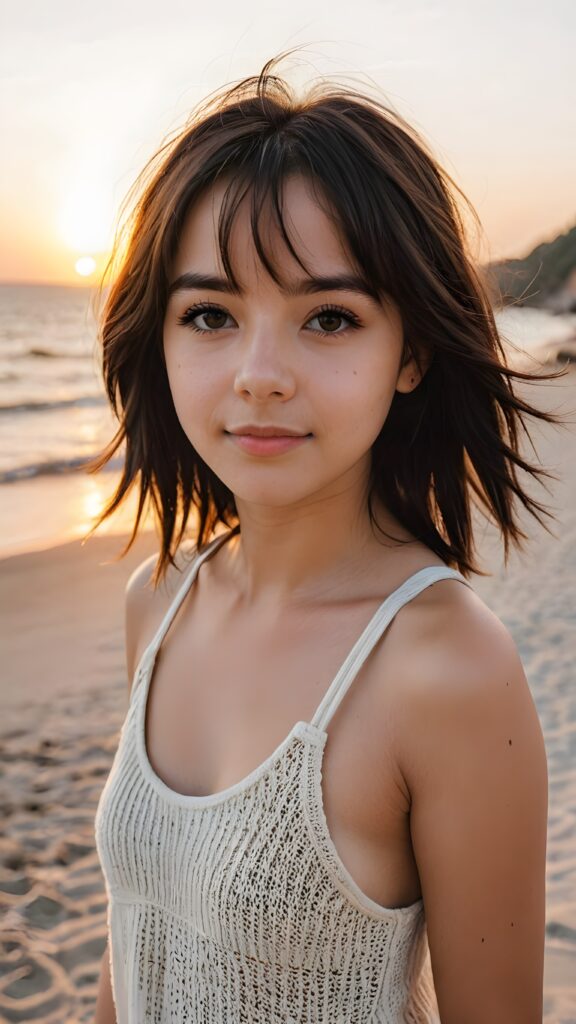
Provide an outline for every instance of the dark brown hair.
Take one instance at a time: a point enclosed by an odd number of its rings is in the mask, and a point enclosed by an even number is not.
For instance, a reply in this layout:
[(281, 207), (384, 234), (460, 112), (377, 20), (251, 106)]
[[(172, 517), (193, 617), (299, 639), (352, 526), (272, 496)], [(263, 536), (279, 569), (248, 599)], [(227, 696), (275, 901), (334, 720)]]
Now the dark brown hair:
[(197, 545), (201, 549), (219, 522), (228, 527), (239, 525), (234, 495), (197, 454), (181, 427), (172, 400), (163, 355), (163, 326), (172, 266), (186, 213), (201, 194), (223, 176), (230, 179), (218, 224), (221, 261), (234, 287), (236, 283), (227, 248), (236, 211), (245, 194), (251, 197), (252, 234), (260, 260), (277, 283), (282, 283), (262, 244), (258, 229), (259, 215), (269, 199), (286, 243), (300, 265), (306, 268), (290, 242), (281, 214), (281, 187), (288, 174), (300, 173), (313, 183), (319, 202), (341, 231), (351, 257), (375, 298), (390, 297), (400, 311), (404, 329), (404, 359), (427, 352), (432, 359), (418, 387), (408, 394), (395, 392), (389, 413), (372, 450), (368, 508), (374, 524), (372, 500), (376, 495), (404, 527), (448, 564), (466, 574), (483, 572), (473, 561), (472, 498), (501, 531), (507, 561), (510, 541), (519, 546), (526, 537), (515, 517), (515, 498), (544, 526), (540, 513), (552, 515), (522, 489), (517, 477), (518, 467), (536, 477), (555, 475), (524, 460), (518, 449), (518, 432), (525, 414), (558, 423), (556, 415), (531, 406), (512, 391), (511, 378), (533, 381), (553, 379), (567, 370), (538, 375), (510, 367), (497, 329), (487, 285), (467, 251), (466, 233), (455, 195), (466, 197), (433, 157), (416, 131), (382, 102), (339, 83), (316, 82), (303, 98), (296, 98), (287, 82), (271, 72), (283, 55), (267, 62), (260, 73), (216, 93), (197, 107), (183, 129), (157, 151), (135, 183), (142, 190), (131, 216), (126, 242), (118, 234), (104, 275), (119, 263), (100, 320), (104, 385), (120, 426), (107, 448), (88, 465), (90, 473), (102, 469), (125, 441), (125, 456), (120, 484), (90, 533), (115, 511), (137, 481), (140, 489), (134, 529), (121, 558), (133, 544), (148, 499), (151, 503), (162, 540), (154, 583), (163, 577), (185, 533), (192, 505), (198, 513)]

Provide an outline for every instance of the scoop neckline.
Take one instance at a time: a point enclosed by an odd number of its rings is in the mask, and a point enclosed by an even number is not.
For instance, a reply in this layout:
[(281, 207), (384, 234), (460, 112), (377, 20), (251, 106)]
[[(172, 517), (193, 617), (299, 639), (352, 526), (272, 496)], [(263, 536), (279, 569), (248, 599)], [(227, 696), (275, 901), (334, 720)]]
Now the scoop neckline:
[(199, 809), (208, 808), (224, 802), (244, 792), (267, 771), (289, 746), (294, 738), (309, 739), (313, 741), (322, 741), (328, 734), (311, 723), (302, 720), (296, 721), (290, 730), (268, 757), (241, 779), (227, 787), (210, 794), (186, 794), (172, 788), (160, 777), (153, 767), (146, 748), (145, 723), (148, 693), (156, 659), (156, 654), (149, 658), (138, 688), (138, 699), (136, 719), (137, 745), (140, 766), (144, 776), (157, 793), (168, 802), (183, 808)]
[[(136, 716), (136, 743), (139, 766), (144, 778), (158, 796), (172, 806), (187, 810), (206, 811), (238, 796), (245, 792), (264, 775), (289, 747), (295, 738), (321, 746), (327, 741), (328, 732), (311, 723), (303, 720), (297, 721), (271, 754), (254, 769), (240, 780), (226, 788), (207, 795), (183, 794), (167, 785), (155, 771), (147, 754), (145, 739), (145, 714), (149, 689), (156, 657), (155, 653), (140, 670), (144, 677), (140, 681), (137, 697)], [(423, 906), (423, 896), (408, 905), (397, 907), (386, 907), (373, 900), (361, 889), (344, 864), (333, 842), (325, 817), (323, 797), (320, 788), (320, 810), (326, 836), (336, 859), (341, 880), (334, 878), (332, 883), (341, 889), (343, 880), (347, 887), (342, 891), (347, 899), (355, 904), (360, 912), (384, 920), (391, 916), (403, 918), (417, 915)], [(321, 788), (321, 778), (318, 783)]]

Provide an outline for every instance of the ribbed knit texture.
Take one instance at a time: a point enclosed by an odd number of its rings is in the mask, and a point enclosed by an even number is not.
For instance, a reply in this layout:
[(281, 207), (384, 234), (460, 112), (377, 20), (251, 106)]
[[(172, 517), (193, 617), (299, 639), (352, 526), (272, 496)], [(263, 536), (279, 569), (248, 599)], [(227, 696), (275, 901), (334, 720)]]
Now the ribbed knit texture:
[(107, 889), (110, 968), (118, 1024), (389, 1024), (428, 1024), (436, 1020), (426, 956), (427, 948), (423, 901), (398, 909), (384, 909), (361, 891), (340, 859), (329, 834), (322, 804), (321, 775), (327, 725), (366, 657), (401, 606), (438, 579), (456, 578), (470, 585), (455, 569), (432, 566), (419, 570), (381, 604), (334, 679), (311, 722), (298, 721), (274, 753), (244, 779), (225, 790), (209, 796), (184, 796), (167, 787), (153, 771), (145, 749), (146, 701), (155, 658), (166, 631), (205, 558), (232, 534), (220, 534), (196, 557), (136, 670), (130, 701), (113, 764), (98, 804), (95, 822), (96, 842)]

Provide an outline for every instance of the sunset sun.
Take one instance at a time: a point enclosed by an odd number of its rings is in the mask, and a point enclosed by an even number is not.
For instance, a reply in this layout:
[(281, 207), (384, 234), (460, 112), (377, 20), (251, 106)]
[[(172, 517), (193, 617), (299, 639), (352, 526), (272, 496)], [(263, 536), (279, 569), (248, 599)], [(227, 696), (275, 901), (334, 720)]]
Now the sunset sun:
[(96, 262), (92, 256), (83, 256), (78, 259), (75, 264), (75, 269), (78, 275), (85, 277), (90, 276), (96, 268)]

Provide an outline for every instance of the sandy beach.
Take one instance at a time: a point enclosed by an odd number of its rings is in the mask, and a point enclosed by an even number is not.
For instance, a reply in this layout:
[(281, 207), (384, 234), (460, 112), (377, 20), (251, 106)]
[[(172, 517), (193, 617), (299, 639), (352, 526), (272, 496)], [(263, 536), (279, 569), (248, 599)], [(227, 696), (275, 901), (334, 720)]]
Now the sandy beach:
[[(100, 960), (105, 942), (105, 890), (94, 846), (94, 812), (112, 760), (127, 705), (123, 626), (124, 586), (134, 567), (157, 547), (154, 534), (146, 532), (122, 561), (114, 562), (125, 541), (117, 535), (94, 536), (83, 547), (78, 539), (49, 549), (14, 555), (0, 561), (0, 600), (2, 607), (2, 672), (0, 736), (0, 798), (2, 817), (0, 840), (0, 1020), (72, 1024), (92, 1021)], [(550, 799), (548, 854), (545, 1005), (545, 1024), (576, 1023), (576, 373), (576, 368), (555, 384), (517, 386), (533, 402), (570, 413), (570, 423), (562, 429), (528, 420), (540, 461), (560, 478), (546, 489), (530, 481), (528, 490), (555, 513), (551, 536), (524, 512), (520, 520), (531, 537), (523, 552), (513, 553), (506, 568), (496, 532), (484, 526), (478, 534), (478, 557), (490, 576), (472, 578), (473, 587), (509, 628), (518, 646), (543, 727), (549, 761)], [(523, 447), (531, 462), (535, 457), (529, 445)]]

